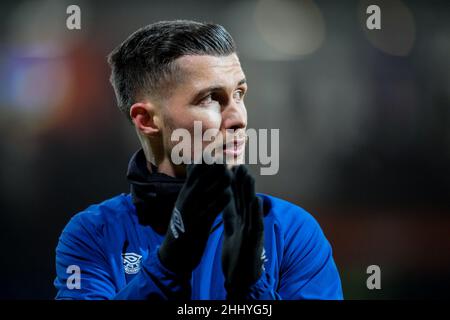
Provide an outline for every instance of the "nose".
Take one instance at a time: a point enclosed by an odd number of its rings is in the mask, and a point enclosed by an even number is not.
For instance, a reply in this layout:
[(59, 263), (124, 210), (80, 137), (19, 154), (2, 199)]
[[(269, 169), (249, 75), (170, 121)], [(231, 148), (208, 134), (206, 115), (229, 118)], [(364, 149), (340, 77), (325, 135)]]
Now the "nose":
[(237, 103), (232, 99), (227, 106), (223, 109), (222, 114), (222, 129), (226, 130), (230, 129), (234, 130), (245, 129), (247, 125), (247, 115), (245, 107), (243, 103)]

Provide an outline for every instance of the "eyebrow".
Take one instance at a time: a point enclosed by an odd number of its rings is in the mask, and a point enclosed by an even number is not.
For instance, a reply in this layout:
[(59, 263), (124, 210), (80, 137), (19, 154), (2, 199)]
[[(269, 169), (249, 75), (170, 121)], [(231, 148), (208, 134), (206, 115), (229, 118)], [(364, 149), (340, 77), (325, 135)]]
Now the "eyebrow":
[[(194, 101), (200, 98), (204, 95), (209, 92), (217, 91), (224, 88), (225, 87), (221, 86), (214, 85), (212, 86), (207, 87), (203, 89), (202, 89), (195, 94)], [(246, 78), (244, 78), (238, 82), (237, 85), (238, 86), (239, 86), (246, 83)]]

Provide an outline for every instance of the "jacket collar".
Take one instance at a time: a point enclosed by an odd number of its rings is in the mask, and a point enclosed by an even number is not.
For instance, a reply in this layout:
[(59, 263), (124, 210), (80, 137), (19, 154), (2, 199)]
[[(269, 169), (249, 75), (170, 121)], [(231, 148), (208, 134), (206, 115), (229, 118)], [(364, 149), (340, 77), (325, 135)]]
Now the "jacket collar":
[(164, 234), (167, 229), (175, 202), (182, 187), (185, 179), (175, 178), (162, 173), (157, 172), (157, 167), (152, 164), (152, 173), (150, 173), (147, 167), (147, 161), (143, 149), (139, 149), (132, 157), (128, 165), (127, 178), (130, 184), (132, 201), (135, 206), (139, 222), (144, 225), (150, 225), (154, 230), (160, 234)]

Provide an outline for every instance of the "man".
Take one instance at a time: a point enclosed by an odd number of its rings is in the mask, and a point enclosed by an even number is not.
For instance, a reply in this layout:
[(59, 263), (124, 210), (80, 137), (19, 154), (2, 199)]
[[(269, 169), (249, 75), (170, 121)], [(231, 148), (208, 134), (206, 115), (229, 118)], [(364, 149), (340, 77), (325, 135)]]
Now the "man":
[[(329, 244), (316, 221), (301, 208), (271, 196), (255, 193), (254, 181), (243, 164), (244, 132), (247, 125), (247, 115), (243, 99), (247, 90), (247, 84), (237, 56), (234, 41), (224, 28), (218, 25), (176, 20), (156, 23), (138, 30), (110, 54), (111, 78), (120, 108), (134, 125), (143, 147), (130, 160), (127, 177), (131, 185), (131, 194), (122, 194), (100, 204), (91, 206), (73, 217), (62, 233), (56, 251), (57, 299), (142, 299), (165, 300), (209, 299), (342, 299), (341, 284)], [(171, 138), (175, 129), (182, 128), (193, 134), (195, 121), (201, 121), (202, 130), (215, 129), (220, 134), (230, 130), (235, 133), (230, 143), (223, 143), (223, 154), (233, 160), (224, 164), (175, 164), (171, 156), (175, 143)], [(81, 276), (75, 284), (77, 269)]]

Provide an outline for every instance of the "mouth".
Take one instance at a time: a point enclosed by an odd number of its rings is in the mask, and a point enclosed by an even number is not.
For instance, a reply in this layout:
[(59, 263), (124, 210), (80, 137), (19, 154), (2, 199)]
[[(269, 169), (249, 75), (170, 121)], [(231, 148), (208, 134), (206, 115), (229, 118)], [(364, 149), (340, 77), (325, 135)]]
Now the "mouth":
[(245, 145), (245, 139), (234, 139), (234, 140), (227, 143), (223, 145), (223, 151), (225, 155), (230, 155), (234, 157), (235, 158), (239, 157), (243, 152)]

